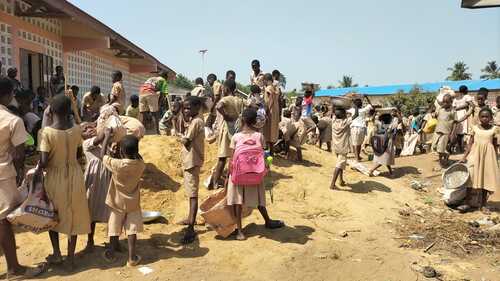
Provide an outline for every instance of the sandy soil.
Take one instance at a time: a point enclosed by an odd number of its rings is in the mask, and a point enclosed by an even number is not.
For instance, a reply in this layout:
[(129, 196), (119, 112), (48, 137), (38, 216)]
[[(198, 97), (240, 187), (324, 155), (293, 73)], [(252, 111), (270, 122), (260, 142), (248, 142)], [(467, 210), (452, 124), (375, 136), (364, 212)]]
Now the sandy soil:
[[(98, 225), (96, 240), (98, 247), (95, 253), (78, 258), (79, 269), (70, 274), (59, 268), (52, 269), (39, 278), (49, 280), (385, 280), (425, 280), (423, 276), (412, 269), (414, 263), (421, 265), (432, 265), (443, 274), (443, 280), (500, 280), (500, 258), (498, 254), (475, 257), (462, 257), (439, 251), (427, 253), (401, 248), (394, 226), (400, 221), (398, 211), (406, 205), (440, 209), (445, 209), (440, 202), (435, 191), (440, 181), (439, 172), (433, 170), (437, 165), (432, 154), (398, 159), (396, 167), (397, 179), (369, 178), (348, 169), (346, 177), (349, 186), (337, 191), (330, 191), (328, 187), (335, 162), (334, 156), (315, 147), (306, 146), (304, 153), (305, 163), (299, 165), (276, 157), (268, 186), (272, 191), (272, 203), (269, 191), (267, 197), (268, 208), (272, 217), (284, 220), (288, 226), (278, 230), (265, 230), (259, 213), (255, 212), (243, 222), (249, 239), (242, 242), (231, 239), (222, 240), (204, 226), (198, 226), (199, 238), (193, 245), (181, 246), (182, 227), (173, 224), (187, 215), (187, 204), (181, 184), (182, 180), (178, 152), (179, 145), (175, 140), (148, 136), (141, 142), (141, 151), (148, 165), (142, 196), (143, 210), (160, 210), (167, 219), (161, 223), (145, 225), (145, 232), (139, 236), (138, 249), (143, 258), (143, 265), (153, 269), (152, 273), (144, 275), (136, 268), (126, 268), (126, 253), (116, 264), (106, 264), (101, 256), (106, 238), (104, 225)], [(50, 243), (47, 234), (20, 233), (16, 237), (19, 248), (18, 253), (22, 263), (31, 264), (43, 261), (45, 256), (50, 253)], [(430, 181), (429, 192), (421, 193), (410, 188), (408, 182), (413, 179)], [(215, 145), (207, 146), (209, 160), (203, 170), (204, 180), (214, 163)], [(457, 219), (480, 218), (481, 213), (464, 216), (457, 214)], [(87, 238), (82, 236), (79, 240), (77, 250), (82, 250)], [(201, 197), (206, 196), (209, 192), (202, 188)], [(338, 234), (343, 231), (349, 232), (346, 238)], [(1, 258), (0, 267), (5, 269), (5, 261)], [(126, 239), (121, 242), (126, 247)]]

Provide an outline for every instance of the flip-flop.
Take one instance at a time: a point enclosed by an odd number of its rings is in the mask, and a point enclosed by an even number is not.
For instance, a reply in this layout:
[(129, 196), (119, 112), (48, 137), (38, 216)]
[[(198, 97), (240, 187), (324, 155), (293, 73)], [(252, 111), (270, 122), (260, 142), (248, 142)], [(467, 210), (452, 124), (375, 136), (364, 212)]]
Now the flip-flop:
[(127, 261), (127, 267), (134, 267), (136, 266), (141, 262), (142, 258), (142, 257), (138, 255), (134, 256), (136, 257), (136, 260), (131, 261)]
[(110, 263), (114, 263), (117, 259), (115, 255), (114, 257), (114, 255), (110, 257), (107, 255), (111, 253), (112, 252), (108, 249), (106, 249), (102, 254), (102, 256), (106, 262)]
[(279, 220), (272, 220), (268, 223), (266, 223), (265, 227), (269, 229), (276, 229), (281, 228), (285, 226), (285, 223), (283, 221)]
[(183, 238), (182, 237), (181, 243), (185, 245), (190, 244), (194, 242), (196, 238), (196, 232), (192, 231), (194, 232), (186, 232), (186, 233)]
[(46, 260), (49, 265), (59, 265), (63, 263), (63, 259), (62, 256), (56, 257), (55, 255), (51, 254), (46, 257)]
[(26, 269), (24, 273), (20, 274), (11, 274), (7, 273), (7, 277), (6, 280), (21, 280), (30, 279), (38, 276), (48, 269), (46, 268), (48, 264), (44, 263), (39, 266), (35, 267), (26, 267)]

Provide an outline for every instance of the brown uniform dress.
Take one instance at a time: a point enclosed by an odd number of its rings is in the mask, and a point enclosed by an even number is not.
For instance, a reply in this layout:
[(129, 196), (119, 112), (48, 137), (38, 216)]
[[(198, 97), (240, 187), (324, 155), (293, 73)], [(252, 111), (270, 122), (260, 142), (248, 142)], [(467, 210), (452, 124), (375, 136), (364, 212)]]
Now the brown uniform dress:
[(182, 138), (190, 141), (190, 145), (188, 150), (183, 144), (182, 149), (181, 156), (183, 160), (184, 180), (185, 191), (188, 198), (198, 198), (200, 169), (204, 161), (204, 122), (200, 115), (194, 117), (189, 123), (187, 129)]
[(268, 110), (268, 113), (266, 121), (263, 132), (264, 132), (265, 141), (274, 143), (278, 140), (279, 130), (280, 112), (279, 97), (279, 93), (274, 85), (270, 85), (265, 87), (264, 101)]
[(136, 234), (143, 231), (142, 214), (140, 204), (140, 190), (139, 183), (145, 169), (145, 165), (142, 159), (115, 159), (106, 155), (103, 159), (104, 166), (111, 172), (112, 176), (106, 200), (106, 205), (110, 207), (111, 212), (108, 224), (108, 236), (119, 236), (124, 228), (127, 235)]
[(22, 199), (20, 194), (18, 191), (16, 181), (16, 171), (12, 161), (11, 151), (16, 147), (24, 143), (28, 139), (28, 134), (25, 129), (22, 119), (10, 113), (6, 107), (0, 104), (0, 220), (5, 219), (7, 215), (19, 205)]
[(333, 141), (332, 140), (332, 119), (329, 117), (321, 117), (317, 125), (318, 130), (319, 128), (320, 134), (320, 141), (324, 143)]
[(457, 116), (455, 110), (447, 110), (443, 108), (440, 108), (437, 113), (437, 118), (438, 122), (436, 126), (432, 144), (432, 148), (437, 152), (442, 154), (447, 153), (447, 147), (449, 140), (449, 134), (451, 133), (454, 121), (457, 120)]
[(488, 130), (486, 130), (479, 126), (474, 126), (472, 129), (472, 134), (474, 137), (474, 141), (469, 159), (473, 166), (472, 179), (473, 189), (484, 189), (494, 193), (500, 186), (500, 168), (497, 159), (497, 153), (493, 144), (493, 140), (496, 134), (500, 134), (500, 128), (493, 126)]
[(231, 139), (234, 134), (236, 130), (236, 126), (237, 120), (241, 114), (245, 106), (244, 102), (241, 98), (234, 96), (227, 96), (222, 98), (219, 102), (217, 106), (222, 107), (224, 111), (231, 119), (236, 120), (232, 122), (224, 121), (219, 128), (219, 132), (217, 141), (218, 147), (218, 158), (226, 158), (231, 156), (230, 143)]
[(334, 119), (332, 126), (332, 141), (333, 151), (335, 152), (337, 159), (336, 167), (343, 170), (346, 168), (347, 158), (347, 154), (349, 153), (350, 143), (350, 133), (351, 119)]
[(60, 130), (49, 127), (44, 128), (41, 134), (40, 147), (40, 152), (48, 152), (48, 163), (44, 183), (45, 189), (49, 198), (53, 203), (58, 213), (59, 223), (53, 230), (67, 235), (75, 235), (88, 234), (90, 231), (90, 218), (87, 199), (83, 173), (82, 169), (76, 157), (78, 148), (82, 143), (81, 131), (80, 126), (76, 125), (71, 128), (66, 130)]

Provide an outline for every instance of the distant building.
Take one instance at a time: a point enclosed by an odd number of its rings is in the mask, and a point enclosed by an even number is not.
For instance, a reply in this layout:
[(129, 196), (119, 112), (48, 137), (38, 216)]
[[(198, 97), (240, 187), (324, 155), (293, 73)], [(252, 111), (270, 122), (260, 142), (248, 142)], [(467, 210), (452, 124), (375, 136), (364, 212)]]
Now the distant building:
[(157, 59), (104, 24), (67, 1), (63, 0), (0, 0), (0, 59), (3, 65), (2, 74), (10, 67), (18, 67), (20, 79), (24, 87), (35, 90), (39, 86), (47, 87), (51, 76), (55, 71), (56, 66), (61, 65), (65, 68), (66, 81), (68, 85), (77, 85), (82, 93), (88, 92), (93, 85), (99, 86), (104, 94), (109, 93), (112, 85), (111, 74), (113, 70), (120, 70), (123, 74), (124, 87), (128, 95), (137, 94), (140, 86), (152, 73), (164, 70), (169, 71), (169, 76), (173, 79), (176, 73)]
[(318, 90), (315, 95), (324, 99), (329, 97), (338, 96), (342, 96), (349, 93), (357, 93), (369, 96), (371, 100), (381, 104), (384, 98), (401, 92), (408, 93), (416, 86), (425, 92), (438, 92), (441, 87), (447, 86), (457, 92), (461, 85), (467, 86), (470, 92), (475, 93), (482, 87), (486, 88), (490, 91), (489, 100), (494, 103), (496, 96), (500, 94), (500, 79), (494, 79), (492, 80), (474, 80), (452, 81), (447, 81), (430, 83), (414, 84), (402, 84), (396, 85), (374, 86), (343, 88), (327, 89)]

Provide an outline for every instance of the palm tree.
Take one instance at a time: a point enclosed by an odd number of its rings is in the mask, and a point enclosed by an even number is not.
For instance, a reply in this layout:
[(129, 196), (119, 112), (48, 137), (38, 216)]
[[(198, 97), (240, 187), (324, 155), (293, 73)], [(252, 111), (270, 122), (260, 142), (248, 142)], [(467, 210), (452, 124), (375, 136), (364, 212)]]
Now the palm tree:
[(451, 71), (451, 75), (446, 78), (446, 80), (456, 81), (463, 80), (471, 80), (472, 78), (472, 74), (467, 72), (470, 68), (462, 61), (458, 61), (460, 62), (455, 63), (453, 67), (447, 68), (448, 71)]
[(496, 61), (488, 61), (487, 64), (485, 68), (481, 69), (481, 72), (485, 73), (479, 77), (482, 79), (484, 79), (488, 80), (492, 79), (496, 79), (500, 78), (500, 69), (497, 64)]
[(353, 84), (353, 80), (351, 76), (344, 75), (342, 78), (342, 80), (338, 81), (340, 89), (341, 88), (356, 87), (359, 85), (357, 84)]

